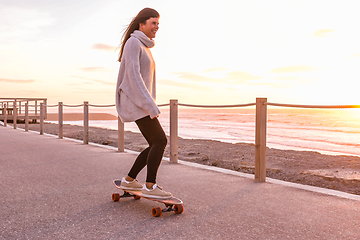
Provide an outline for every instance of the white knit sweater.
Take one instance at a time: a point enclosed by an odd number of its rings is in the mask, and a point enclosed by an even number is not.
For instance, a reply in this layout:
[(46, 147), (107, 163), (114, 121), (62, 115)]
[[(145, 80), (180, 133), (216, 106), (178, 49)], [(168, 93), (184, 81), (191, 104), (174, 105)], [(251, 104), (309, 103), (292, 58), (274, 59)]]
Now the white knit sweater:
[(121, 61), (118, 77), (116, 91), (116, 108), (122, 122), (132, 122), (146, 116), (153, 118), (157, 117), (161, 113), (155, 102), (156, 96), (156, 88), (155, 65), (150, 49), (154, 46), (154, 41), (149, 39), (142, 31), (135, 30), (125, 44)]

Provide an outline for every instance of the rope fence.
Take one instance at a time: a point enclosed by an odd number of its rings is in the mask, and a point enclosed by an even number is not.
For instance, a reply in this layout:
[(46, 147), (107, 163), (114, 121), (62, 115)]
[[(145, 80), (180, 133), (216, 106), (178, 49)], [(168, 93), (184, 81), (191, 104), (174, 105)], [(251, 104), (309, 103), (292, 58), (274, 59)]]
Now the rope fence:
[(234, 108), (243, 107), (254, 106), (257, 104), (255, 103), (242, 104), (232, 105), (201, 105), (185, 104), (179, 103), (176, 105), (181, 106), (189, 107), (202, 108)]
[(115, 107), (116, 105), (115, 104), (109, 105), (99, 105), (89, 104), (89, 106), (94, 107)]
[(161, 105), (156, 105), (159, 107), (169, 106), (171, 104), (159, 104)]
[(300, 108), (310, 108), (327, 109), (343, 109), (356, 108), (360, 108), (360, 105), (306, 105), (288, 104), (274, 103), (266, 102), (265, 105), (276, 106), (283, 107)]
[[(336, 109), (360, 108), (360, 105), (309, 105), (287, 104), (275, 103), (267, 102), (267, 98), (257, 98), (255, 103), (228, 105), (199, 105), (179, 103), (177, 99), (170, 100), (170, 103), (164, 104), (159, 104), (158, 107), (164, 107), (169, 106), (170, 110), (170, 162), (174, 163), (178, 163), (178, 106), (201, 108), (238, 108), (243, 107), (256, 106), (255, 133), (255, 181), (262, 182), (266, 182), (266, 143), (267, 121), (267, 106), (271, 106), (297, 108), (307, 108)], [(89, 107), (115, 107), (115, 104), (104, 105), (90, 104), (86, 101), (82, 104), (71, 105), (60, 102), (54, 105), (46, 105), (46, 99), (41, 99), (40, 108), (40, 134), (43, 134), (44, 130), (44, 119), (46, 119), (47, 107), (58, 107), (58, 123), (59, 129), (58, 136), (61, 140), (63, 137), (63, 107), (83, 107), (84, 120), (83, 131), (83, 140), (84, 144), (89, 144)], [(124, 125), (118, 116), (118, 152), (125, 152), (124, 139)], [(35, 114), (37, 114), (37, 107), (39, 107), (36, 100), (32, 100), (36, 103), (33, 105), (29, 105), (27, 100), (25, 104), (25, 131), (28, 131), (29, 117), (29, 107), (35, 107)], [(0, 99), (2, 114), (0, 116), (4, 115), (4, 126), (6, 126), (7, 120), (7, 114), (9, 110), (9, 101), (1, 102), (1, 97)], [(14, 128), (16, 128), (17, 110), (17, 104), (18, 100), (13, 101), (11, 110), (13, 109)], [(21, 102), (19, 106), (21, 110)]]
[(67, 107), (81, 107), (84, 105), (82, 104), (74, 105), (70, 105), (62, 104), (62, 106)]

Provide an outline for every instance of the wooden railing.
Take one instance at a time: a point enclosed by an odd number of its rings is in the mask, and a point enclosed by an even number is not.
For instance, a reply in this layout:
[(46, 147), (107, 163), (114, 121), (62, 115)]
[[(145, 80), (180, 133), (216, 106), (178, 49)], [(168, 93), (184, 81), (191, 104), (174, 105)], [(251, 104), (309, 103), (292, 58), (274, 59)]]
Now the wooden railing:
[[(178, 106), (201, 108), (232, 108), (256, 106), (255, 140), (255, 181), (262, 182), (266, 182), (266, 143), (267, 121), (267, 106), (272, 106), (298, 108), (328, 108), (326, 109), (360, 108), (360, 105), (306, 105), (284, 104), (267, 102), (267, 98), (257, 98), (255, 103), (232, 105), (195, 105), (178, 103), (178, 100), (174, 99), (170, 100), (170, 103), (158, 105), (160, 107), (170, 106), (170, 162), (174, 163), (178, 163)], [(43, 134), (43, 127), (46, 111), (46, 107), (58, 107), (59, 118), (58, 119), (59, 130), (58, 137), (62, 139), (63, 137), (63, 107), (83, 107), (84, 121), (83, 140), (84, 144), (89, 144), (89, 107), (114, 107), (116, 104), (108, 105), (92, 105), (87, 102), (77, 105), (66, 105), (59, 101), (58, 105), (47, 105), (43, 103), (40, 104), (40, 134)], [(124, 125), (118, 116), (118, 152), (125, 152), (124, 139)], [(25, 116), (28, 116), (28, 105), (26, 102), (25, 107)], [(25, 121), (25, 131), (28, 131), (28, 121)]]
[[(17, 122), (20, 118), (20, 120), (28, 121), (30, 120), (36, 122), (36, 120), (41, 118), (39, 108), (41, 103), (45, 105), (47, 104), (47, 98), (0, 98), (0, 121), (1, 119), (6, 127), (8, 121), (11, 120), (15, 129), (17, 126)], [(45, 118), (47, 117), (47, 110), (46, 107), (42, 117)]]

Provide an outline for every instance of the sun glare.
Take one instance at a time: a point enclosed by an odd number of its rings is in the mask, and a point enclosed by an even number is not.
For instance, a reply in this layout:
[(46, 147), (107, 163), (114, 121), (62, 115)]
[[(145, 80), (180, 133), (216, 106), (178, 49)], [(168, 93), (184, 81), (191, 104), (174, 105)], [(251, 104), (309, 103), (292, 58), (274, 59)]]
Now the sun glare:
[(360, 121), (360, 105), (357, 105), (358, 108), (350, 109), (347, 110), (349, 111), (346, 111), (346, 115), (347, 114), (349, 118)]
[(334, 110), (336, 113), (336, 118), (340, 121), (347, 125), (347, 127), (349, 127), (360, 128), (360, 106), (359, 104), (358, 108), (346, 109), (340, 109)]

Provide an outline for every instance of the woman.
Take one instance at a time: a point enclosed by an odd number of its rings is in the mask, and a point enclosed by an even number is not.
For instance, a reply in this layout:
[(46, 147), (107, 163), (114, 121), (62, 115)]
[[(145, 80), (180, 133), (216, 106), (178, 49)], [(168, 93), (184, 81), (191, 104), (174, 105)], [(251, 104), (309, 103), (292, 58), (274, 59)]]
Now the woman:
[[(122, 122), (135, 122), (144, 137), (150, 146), (142, 151), (137, 158), (127, 176), (122, 179), (121, 186), (125, 189), (142, 190), (142, 196), (165, 199), (172, 197), (172, 194), (164, 191), (156, 185), (156, 177), (165, 149), (167, 142), (166, 136), (157, 118), (161, 112), (155, 103), (156, 93), (155, 64), (150, 50), (154, 45), (154, 39), (159, 28), (159, 14), (156, 10), (149, 8), (145, 8), (139, 12), (129, 25), (124, 34), (120, 51), (119, 63), (121, 61), (117, 83), (116, 94), (116, 108)], [(137, 175), (146, 165), (147, 173), (146, 183), (142, 186), (136, 179)]]

